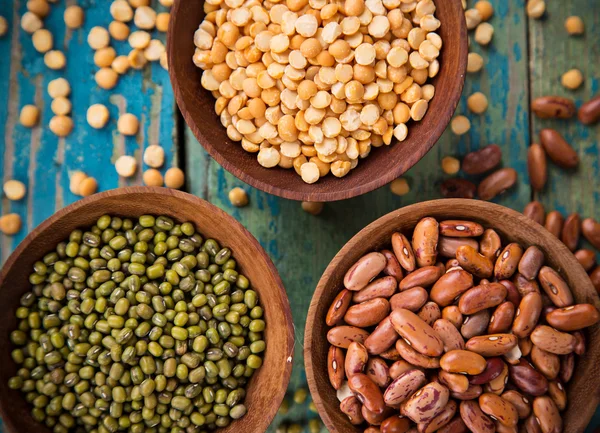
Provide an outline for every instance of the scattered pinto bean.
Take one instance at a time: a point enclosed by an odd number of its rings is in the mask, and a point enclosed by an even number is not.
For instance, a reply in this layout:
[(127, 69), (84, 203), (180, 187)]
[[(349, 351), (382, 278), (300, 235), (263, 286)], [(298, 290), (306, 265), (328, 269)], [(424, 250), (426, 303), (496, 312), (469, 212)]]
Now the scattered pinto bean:
[(542, 287), (548, 296), (557, 307), (566, 307), (573, 304), (573, 297), (570, 288), (561, 276), (553, 269), (547, 266), (543, 266), (539, 272), (539, 280)]
[(488, 176), (479, 184), (478, 191), (479, 198), (483, 200), (490, 200), (498, 195), (503, 193), (510, 188), (516, 183), (518, 176), (516, 170), (509, 168), (503, 168), (494, 172)]
[(558, 131), (551, 129), (542, 129), (540, 133), (540, 141), (549, 157), (558, 165), (564, 168), (575, 168), (579, 163), (579, 157), (575, 150), (565, 140)]
[(391, 382), (385, 391), (383, 395), (385, 403), (389, 405), (396, 405), (401, 403), (422, 387), (426, 382), (426, 377), (424, 373), (417, 369), (412, 369), (403, 373)]
[(428, 302), (418, 311), (417, 315), (426, 323), (431, 326), (433, 325), (436, 320), (440, 319), (441, 315), (441, 311), (438, 305), (434, 302)]
[(475, 239), (469, 238), (458, 238), (454, 237), (440, 236), (438, 243), (438, 251), (441, 256), (449, 258), (455, 258), (457, 248), (463, 245), (467, 245), (471, 246), (474, 250), (479, 250), (479, 243)]
[(543, 147), (536, 143), (529, 146), (527, 164), (530, 183), (534, 190), (541, 191), (544, 187), (547, 181), (547, 162), (546, 153)]
[(482, 411), (479, 404), (474, 401), (462, 401), (460, 404), (460, 414), (463, 421), (470, 431), (480, 433), (495, 433), (495, 426), (492, 420), (486, 415)]
[(563, 243), (572, 251), (576, 250), (579, 241), (580, 235), (580, 218), (577, 213), (573, 213), (568, 216), (563, 225), (560, 238)]
[(444, 181), (441, 185), (441, 193), (443, 197), (448, 198), (459, 198), (472, 199), (476, 196), (477, 187), (475, 184), (467, 180), (459, 178), (452, 178)]
[(596, 249), (600, 250), (600, 223), (591, 218), (587, 218), (583, 220), (581, 226), (581, 230), (584, 236)]
[(592, 283), (597, 292), (600, 294), (600, 266), (596, 266), (590, 273), (589, 275)]
[(464, 172), (471, 175), (475, 175), (482, 174), (493, 169), (501, 162), (502, 152), (498, 145), (493, 144), (476, 151), (468, 153), (463, 159), (461, 167)]
[(578, 117), (580, 121), (586, 125), (592, 125), (600, 120), (600, 94), (592, 99), (581, 106), (578, 112)]
[(573, 253), (586, 272), (590, 272), (596, 263), (596, 255), (594, 251), (587, 249), (581, 249)]
[(543, 225), (545, 220), (545, 210), (543, 204), (537, 201), (532, 201), (526, 206), (523, 212), (524, 215), (541, 225)]
[(567, 119), (573, 117), (577, 111), (573, 100), (571, 99), (558, 96), (545, 96), (536, 98), (532, 101), (531, 108), (536, 115), (541, 118), (554, 118)]
[(546, 220), (544, 225), (546, 229), (558, 238), (560, 239), (564, 224), (564, 218), (559, 211), (550, 211), (546, 216)]

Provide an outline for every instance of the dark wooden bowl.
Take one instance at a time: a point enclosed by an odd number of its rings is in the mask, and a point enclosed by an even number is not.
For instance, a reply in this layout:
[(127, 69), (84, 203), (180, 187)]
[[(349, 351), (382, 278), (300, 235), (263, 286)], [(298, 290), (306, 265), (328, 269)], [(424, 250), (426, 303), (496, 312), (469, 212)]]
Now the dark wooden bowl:
[(438, 76), (432, 81), (436, 88), (436, 94), (423, 121), (409, 123), (409, 137), (402, 143), (394, 142), (389, 146), (373, 150), (367, 159), (361, 160), (357, 168), (342, 179), (329, 175), (311, 185), (305, 184), (295, 171), (281, 168), (264, 168), (257, 163), (256, 156), (243, 150), (239, 142), (231, 142), (214, 109), (215, 98), (201, 86), (202, 70), (196, 67), (192, 61), (194, 50), (193, 36), (204, 16), (202, 1), (176, 0), (171, 10), (171, 20), (167, 40), (168, 61), (171, 80), (178, 105), (187, 123), (198, 140), (218, 163), (241, 180), (263, 191), (289, 199), (320, 202), (341, 200), (364, 194), (390, 182), (404, 173), (419, 161), (435, 144), (448, 124), (454, 112), (463, 89), (468, 52), (466, 23), (460, 0), (445, 0), (436, 2), (437, 9), (436, 16), (443, 23), (438, 32), (443, 40), (440, 61), (441, 67)]
[(17, 368), (11, 357), (12, 345), (9, 341), (9, 334), (17, 325), (15, 314), (21, 295), (31, 289), (28, 280), (33, 264), (66, 238), (73, 229), (92, 226), (100, 216), (107, 213), (127, 217), (138, 217), (143, 214), (166, 215), (180, 222), (191, 221), (204, 236), (215, 238), (220, 244), (231, 248), (242, 272), (249, 278), (254, 289), (259, 293), (267, 324), (265, 335), (267, 345), (263, 365), (249, 382), (246, 400), (248, 411), (247, 416), (219, 431), (229, 433), (242, 431), (250, 433), (264, 433), (273, 419), (284, 396), (291, 375), (294, 338), (293, 326), (290, 307), (285, 290), (275, 267), (258, 242), (240, 223), (223, 211), (207, 202), (189, 194), (164, 188), (130, 187), (100, 193), (81, 200), (59, 211), (31, 232), (11, 255), (0, 273), (0, 290), (2, 297), (0, 308), (0, 411), (5, 427), (12, 433), (51, 432), (31, 417), (31, 407), (25, 400), (20, 392), (8, 388), (7, 380), (16, 374)]
[[(439, 219), (470, 219), (496, 229), (503, 239), (518, 242), (523, 246), (537, 245), (546, 253), (546, 262), (559, 271), (569, 284), (577, 303), (591, 303), (600, 309), (600, 301), (586, 273), (566, 246), (541, 226), (518, 212), (492, 203), (472, 200), (446, 199), (425, 202), (409, 206), (387, 214), (366, 227), (356, 235), (341, 249), (328, 266), (319, 282), (310, 305), (305, 331), (304, 350), (306, 371), (309, 387), (320, 416), (331, 433), (355, 433), (363, 431), (350, 424), (347, 418), (339, 409), (339, 403), (335, 391), (329, 382), (326, 364), (328, 347), (326, 336), (328, 329), (325, 323), (325, 318), (330, 305), (343, 286), (343, 278), (346, 271), (365, 253), (389, 246), (392, 233), (398, 231), (408, 233), (422, 217), (429, 216)], [(574, 375), (568, 386), (568, 406), (563, 416), (565, 433), (580, 433), (584, 431), (600, 401), (600, 324), (588, 329), (587, 353), (582, 357), (578, 357)]]

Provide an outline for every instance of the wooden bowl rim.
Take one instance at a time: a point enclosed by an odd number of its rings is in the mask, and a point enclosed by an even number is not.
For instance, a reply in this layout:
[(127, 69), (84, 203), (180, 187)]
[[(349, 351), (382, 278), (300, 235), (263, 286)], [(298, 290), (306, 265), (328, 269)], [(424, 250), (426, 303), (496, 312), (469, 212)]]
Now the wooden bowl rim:
[[(336, 179), (335, 188), (323, 188), (317, 183), (313, 185), (314, 191), (307, 193), (273, 185), (258, 179), (239, 168), (228, 160), (212, 142), (205, 137), (185, 103), (178, 77), (174, 68), (169, 67), (169, 74), (176, 101), (185, 121), (198, 141), (219, 164), (237, 178), (258, 189), (271, 194), (291, 200), (302, 201), (328, 202), (351, 198), (365, 194), (389, 183), (406, 172), (418, 162), (430, 151), (440, 138), (448, 125), (458, 105), (465, 84), (468, 55), (468, 37), (466, 25), (466, 21), (462, 19), (458, 30), (459, 46), (458, 54), (459, 66), (457, 78), (449, 88), (449, 96), (440, 116), (436, 119), (431, 120), (432, 126), (425, 141), (417, 143), (418, 149), (413, 153), (409, 163), (405, 165), (398, 165), (393, 169), (373, 177), (369, 182), (344, 189), (343, 185), (347, 182), (348, 177)], [(171, 22), (167, 34), (167, 53), (170, 66), (177, 50), (174, 40), (174, 33), (179, 15), (179, 9), (184, 0), (175, 0), (171, 10)], [(462, 5), (460, 0), (442, 0), (452, 3), (453, 10), (458, 13), (463, 13)], [(392, 146), (397, 140), (393, 138)], [(372, 171), (376, 171), (373, 166)]]
[[(325, 369), (325, 365), (318, 366), (313, 364), (311, 354), (313, 350), (313, 339), (311, 330), (317, 318), (316, 314), (318, 305), (322, 302), (322, 295), (332, 287), (332, 272), (345, 255), (357, 244), (362, 242), (370, 243), (368, 238), (372, 237), (374, 230), (386, 225), (394, 224), (393, 220), (400, 219), (405, 215), (415, 212), (421, 218), (427, 216), (428, 209), (435, 208), (452, 208), (457, 205), (468, 205), (474, 208), (485, 210), (495, 210), (509, 219), (513, 219), (526, 226), (528, 230), (537, 232), (556, 248), (558, 254), (563, 255), (569, 266), (563, 269), (564, 274), (568, 274), (573, 279), (578, 276), (587, 278), (589, 282), (583, 290), (593, 298), (597, 307), (599, 298), (584, 270), (573, 254), (561, 241), (539, 224), (517, 211), (494, 203), (468, 199), (436, 199), (413, 204), (393, 211), (377, 219), (362, 229), (345, 244), (329, 263), (318, 283), (310, 303), (306, 321), (304, 341), (304, 359), (307, 380), (311, 394), (319, 415), (327, 428), (332, 433), (339, 432), (329, 413), (326, 409), (320, 390), (324, 386), (331, 386), (329, 382), (323, 383), (317, 383), (315, 376), (315, 369)], [(578, 420), (577, 432), (583, 431), (593, 416), (596, 408), (600, 402), (600, 393), (597, 392), (587, 397), (588, 404), (582, 408)], [(597, 364), (600, 360), (600, 353), (591, 362)], [(600, 324), (596, 324), (593, 328), (600, 328)], [(596, 377), (596, 382), (600, 382), (600, 378)]]
[[(203, 208), (209, 208), (211, 212), (218, 214), (228, 225), (236, 227), (259, 254), (256, 258), (263, 261), (277, 287), (277, 291), (284, 307), (282, 311), (278, 309), (277, 314), (283, 315), (287, 329), (278, 331), (287, 334), (285, 351), (288, 355), (288, 361), (285, 366), (284, 373), (281, 378), (279, 390), (272, 397), (273, 403), (261, 419), (260, 423), (246, 433), (264, 433), (276, 415), (280, 403), (284, 397), (291, 377), (293, 362), (289, 361), (293, 355), (295, 342), (293, 322), (289, 300), (282, 281), (274, 264), (256, 238), (239, 222), (225, 211), (207, 201), (188, 193), (172, 189), (157, 187), (134, 186), (114, 189), (95, 194), (77, 201), (61, 209), (45, 220), (29, 233), (11, 254), (0, 271), (0, 288), (5, 282), (6, 276), (14, 265), (18, 263), (20, 257), (33, 240), (43, 235), (48, 228), (62, 219), (67, 218), (73, 212), (92, 203), (104, 200), (106, 198), (118, 198), (125, 201), (130, 194), (152, 194), (162, 196), (172, 196), (180, 200), (186, 201), (195, 206)], [(7, 415), (11, 410), (10, 402), (0, 400), (0, 414), (7, 430), (11, 432), (20, 433), (19, 429)], [(253, 386), (261, 386), (256, 382)], [(266, 301), (262, 306), (266, 308)]]

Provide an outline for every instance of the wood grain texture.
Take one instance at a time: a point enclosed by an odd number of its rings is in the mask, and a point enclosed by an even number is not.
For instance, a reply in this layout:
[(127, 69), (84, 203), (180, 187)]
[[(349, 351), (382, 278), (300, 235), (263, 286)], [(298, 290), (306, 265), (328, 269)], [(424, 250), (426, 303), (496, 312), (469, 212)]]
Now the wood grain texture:
[[(106, 1), (91, 1), (80, 2), (86, 13), (85, 24), (81, 29), (73, 31), (65, 28), (63, 14), (67, 4), (78, 4), (72, 0), (52, 3), (50, 15), (45, 19), (45, 25), (53, 34), (55, 48), (66, 52), (67, 66), (64, 71), (51, 71), (43, 64), (43, 55), (34, 50), (31, 39), (19, 26), (19, 18), (26, 10), (26, 0), (0, 0), (0, 13), (8, 19), (10, 27), (8, 34), (0, 40), (0, 135), (3, 145), (0, 151), (0, 182), (13, 178), (24, 182), (28, 188), (27, 196), (19, 202), (10, 202), (4, 197), (0, 203), (0, 214), (15, 212), (21, 215), (24, 228), (14, 237), (0, 236), (0, 264), (27, 233), (57, 210), (79, 198), (69, 191), (69, 175), (72, 171), (81, 170), (98, 180), (100, 191), (122, 186), (141, 184), (142, 169), (131, 179), (119, 179), (113, 164), (123, 154), (135, 156), (140, 168), (147, 168), (142, 162), (143, 149), (150, 144), (161, 144), (165, 150), (166, 161), (162, 171), (177, 163), (177, 146), (175, 105), (167, 71), (156, 63), (141, 71), (131, 70), (121, 78), (116, 88), (110, 91), (100, 89), (93, 78), (97, 68), (93, 62), (93, 51), (87, 43), (87, 33), (96, 25), (107, 27), (112, 19)], [(47, 92), (48, 82), (59, 77), (64, 77), (70, 82), (72, 90), (70, 98), (73, 105), (74, 130), (70, 136), (60, 140), (49, 130), (48, 124), (53, 115), (50, 109), (51, 99)], [(88, 106), (101, 102), (109, 108), (111, 118), (107, 126), (99, 131), (91, 128), (85, 119)], [(140, 121), (140, 133), (135, 137), (122, 137), (116, 130), (118, 115), (125, 112), (134, 113)], [(21, 106), (33, 103), (41, 109), (41, 120), (38, 127), (31, 129), (21, 126), (18, 121)], [(130, 51), (129, 43), (113, 41), (112, 45), (120, 55)], [(153, 4), (158, 11), (168, 10), (154, 0)], [(165, 40), (165, 35), (154, 32), (153, 37)]]
[[(329, 328), (325, 323), (327, 311), (342, 287), (345, 273), (355, 262), (367, 253), (389, 247), (392, 233), (401, 232), (410, 239), (414, 227), (419, 220), (427, 216), (435, 218), (439, 221), (446, 219), (473, 220), (487, 228), (493, 227), (503, 239), (504, 246), (509, 242), (517, 242), (524, 246), (537, 245), (545, 252), (547, 265), (559, 270), (561, 275), (570, 286), (577, 303), (590, 303), (600, 309), (600, 300), (587, 275), (564, 244), (539, 225), (518, 212), (486, 202), (469, 200), (442, 200), (420, 203), (391, 212), (363, 229), (346, 244), (330, 263), (319, 282), (311, 302), (306, 325), (305, 346), (305, 360), (308, 382), (316, 405), (330, 433), (356, 433), (363, 430), (351, 425), (347, 418), (339, 409), (339, 401), (333, 388), (329, 383), (326, 365), (329, 345), (326, 335)], [(584, 357), (578, 358), (574, 376), (567, 386), (568, 404), (567, 410), (563, 416), (565, 433), (579, 433), (583, 431), (600, 401), (600, 323), (587, 330), (588, 351)]]
[(225, 212), (194, 196), (165, 188), (127, 187), (100, 193), (82, 200), (58, 212), (29, 234), (10, 257), (0, 274), (0, 290), (6, 298), (0, 305), (0, 345), (3, 349), (0, 354), (0, 411), (9, 433), (51, 432), (32, 419), (29, 405), (18, 391), (9, 389), (7, 383), (9, 378), (16, 374), (17, 366), (11, 359), (12, 344), (8, 340), (11, 330), (18, 326), (14, 314), (21, 296), (32, 289), (28, 279), (34, 262), (53, 250), (58, 243), (65, 240), (73, 230), (92, 226), (101, 215), (108, 214), (134, 218), (145, 214), (166, 215), (180, 222), (191, 221), (204, 237), (217, 239), (221, 245), (231, 248), (242, 273), (247, 276), (261, 300), (267, 326), (265, 330), (265, 340), (267, 344), (262, 366), (250, 380), (245, 401), (249, 411), (243, 419), (219, 431), (223, 433), (233, 433), (243, 427), (244, 433), (263, 433), (273, 418), (285, 394), (292, 367), (292, 355), (294, 340), (290, 306), (276, 269), (256, 240), (243, 226)]

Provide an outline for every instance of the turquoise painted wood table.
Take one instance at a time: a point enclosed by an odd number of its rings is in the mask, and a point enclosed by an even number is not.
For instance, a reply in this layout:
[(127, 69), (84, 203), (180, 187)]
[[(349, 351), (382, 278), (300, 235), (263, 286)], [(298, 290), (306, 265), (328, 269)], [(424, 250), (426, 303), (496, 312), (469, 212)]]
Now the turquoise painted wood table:
[[(540, 200), (547, 208), (600, 218), (600, 126), (584, 127), (579, 122), (540, 120), (529, 113), (531, 99), (542, 95), (553, 94), (572, 97), (579, 104), (600, 92), (600, 4), (588, 0), (548, 1), (545, 16), (538, 20), (527, 18), (524, 0), (491, 0), (496, 12), (491, 21), (496, 30), (491, 46), (483, 47), (472, 41), (471, 48), (485, 59), (485, 70), (468, 76), (463, 97), (457, 111), (470, 118), (472, 129), (460, 138), (447, 131), (433, 150), (405, 175), (412, 190), (402, 197), (394, 196), (385, 188), (351, 200), (327, 204), (323, 213), (317, 218), (303, 212), (298, 203), (278, 198), (249, 187), (219, 167), (204, 151), (185, 127), (176, 108), (167, 73), (158, 63), (127, 73), (112, 91), (101, 90), (94, 82), (93, 52), (86, 42), (89, 30), (96, 25), (107, 27), (111, 20), (107, 0), (78, 0), (86, 12), (85, 26), (77, 30), (66, 30), (63, 21), (65, 6), (78, 3), (74, 0), (60, 0), (53, 4), (44, 25), (53, 33), (55, 46), (66, 53), (67, 67), (62, 71), (51, 71), (44, 66), (43, 56), (34, 50), (30, 37), (18, 25), (20, 17), (26, 10), (26, 0), (0, 0), (0, 14), (8, 20), (10, 30), (0, 41), (0, 180), (17, 179), (28, 185), (27, 197), (17, 203), (3, 197), (0, 203), (0, 214), (15, 212), (23, 218), (23, 229), (14, 237), (0, 235), (0, 262), (4, 260), (29, 231), (58, 209), (79, 199), (69, 191), (69, 174), (79, 169), (98, 180), (100, 191), (141, 182), (141, 170), (132, 178), (125, 180), (118, 177), (113, 164), (123, 154), (134, 156), (142, 169), (148, 168), (142, 162), (143, 149), (154, 143), (164, 147), (166, 159), (162, 172), (173, 166), (180, 166), (187, 173), (186, 190), (223, 208), (244, 224), (262, 243), (279, 270), (291, 301), (296, 329), (295, 365), (290, 386), (290, 401), (294, 390), (307, 387), (302, 356), (303, 329), (311, 295), (322, 272), (340, 247), (365, 225), (392, 210), (415, 202), (440, 197), (439, 185), (447, 176), (441, 171), (440, 162), (445, 155), (458, 156), (492, 143), (498, 144), (503, 150), (503, 165), (517, 169), (520, 178), (517, 186), (497, 199), (498, 203), (520, 210), (532, 199)], [(549, 183), (542, 193), (533, 193), (527, 176), (526, 165), (527, 145), (538, 140), (538, 131), (545, 127), (557, 127), (575, 147), (582, 160), (577, 172), (566, 172), (551, 165)], [(74, 130), (67, 138), (59, 139), (48, 130), (51, 99), (46, 90), (49, 81), (62, 76), (68, 78), (72, 88)], [(318, 415), (309, 410), (308, 402), (291, 405), (289, 412), (278, 415), (270, 431), (281, 423), (301, 423)], [(86, 122), (86, 109), (97, 102), (109, 107), (110, 121), (104, 129), (94, 130)], [(141, 120), (140, 133), (135, 137), (123, 137), (116, 132), (116, 122), (120, 113), (131, 112)], [(41, 108), (41, 125), (29, 130), (18, 123), (21, 106), (32, 103)], [(585, 77), (584, 85), (577, 91), (565, 90), (560, 83), (560, 74), (572, 68), (579, 68)], [(482, 116), (467, 111), (466, 98), (478, 90), (489, 98), (489, 108)], [(585, 35), (569, 38), (564, 28), (564, 19), (571, 15), (580, 15), (586, 24)], [(228, 190), (237, 186), (247, 189), (251, 205), (235, 209), (228, 201)], [(119, 54), (128, 53), (127, 42), (112, 43)], [(587, 430), (600, 426), (600, 411)], [(157, 10), (167, 10), (154, 1)], [(164, 33), (154, 37), (164, 40)]]

